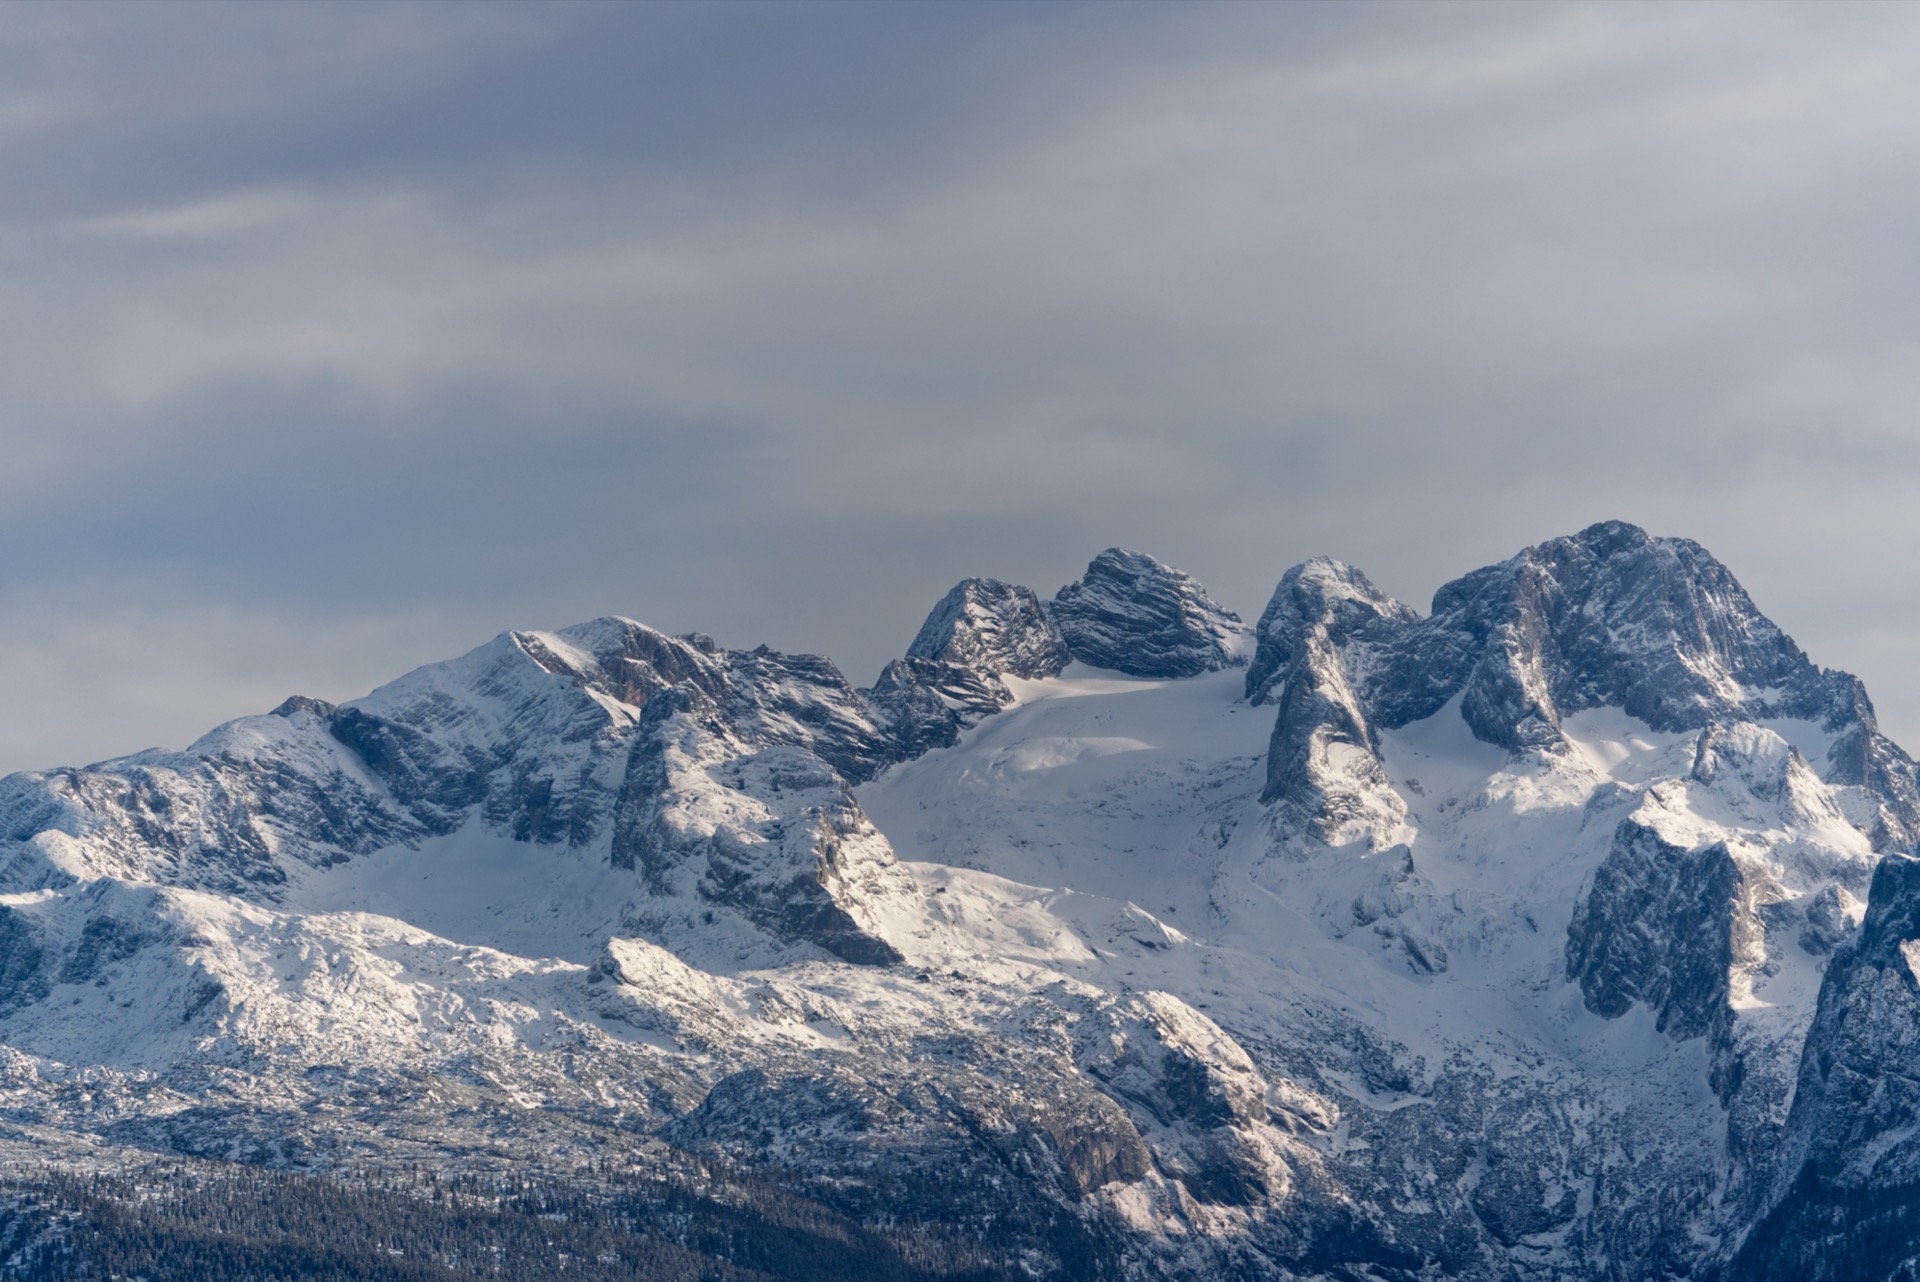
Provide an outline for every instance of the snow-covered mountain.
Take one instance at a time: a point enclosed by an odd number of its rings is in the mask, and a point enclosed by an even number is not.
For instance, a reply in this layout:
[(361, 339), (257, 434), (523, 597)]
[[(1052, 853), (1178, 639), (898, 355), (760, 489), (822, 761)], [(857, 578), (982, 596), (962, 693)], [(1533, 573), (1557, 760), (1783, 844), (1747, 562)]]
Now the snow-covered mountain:
[(958, 584), (870, 689), (855, 689), (829, 661), (666, 636), (625, 618), (512, 634), (337, 707), (304, 697), (218, 728), (188, 748), (0, 780), (0, 1136), (79, 1166), (145, 1150), (352, 1174), (410, 1163), (568, 1173), (692, 1154), (767, 1174), (860, 1221), (924, 1223), (993, 1251), (1018, 1276), (1638, 1279), (1665, 1276), (1795, 1276), (1790, 1261), (1847, 1257), (1885, 1277), (1920, 1248), (1920, 1100), (1904, 1064), (1920, 1034), (1920, 797), (1913, 760), (1880, 734), (1859, 681), (1813, 665), (1700, 546), (1606, 523), (1445, 585), (1425, 616), (1325, 558), (1289, 569), (1252, 629), (1181, 571), (1114, 548), (1052, 598), (987, 578)]

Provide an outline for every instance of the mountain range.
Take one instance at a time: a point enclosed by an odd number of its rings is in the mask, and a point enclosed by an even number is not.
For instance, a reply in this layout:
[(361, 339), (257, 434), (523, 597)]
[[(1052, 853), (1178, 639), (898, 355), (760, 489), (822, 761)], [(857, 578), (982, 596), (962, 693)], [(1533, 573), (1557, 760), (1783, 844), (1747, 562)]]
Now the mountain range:
[[(16, 1276), (100, 1276), (132, 1217), (192, 1187), (258, 1208), (373, 1189), (410, 1207), (521, 1208), (597, 1245), (529, 1245), (517, 1276), (1231, 1279), (1896, 1279), (1920, 1269), (1920, 782), (1913, 759), (1881, 733), (1860, 680), (1814, 664), (1699, 544), (1606, 522), (1451, 581), (1423, 614), (1325, 557), (1289, 568), (1251, 626), (1183, 571), (1113, 548), (1051, 597), (985, 577), (958, 583), (866, 689), (821, 657), (738, 650), (611, 616), (555, 631), (512, 632), (341, 705), (299, 696), (172, 750), (0, 779), (0, 1148), (12, 1172), (0, 1249)], [(380, 1250), (431, 1277), (486, 1273), (487, 1258), (424, 1229)]]

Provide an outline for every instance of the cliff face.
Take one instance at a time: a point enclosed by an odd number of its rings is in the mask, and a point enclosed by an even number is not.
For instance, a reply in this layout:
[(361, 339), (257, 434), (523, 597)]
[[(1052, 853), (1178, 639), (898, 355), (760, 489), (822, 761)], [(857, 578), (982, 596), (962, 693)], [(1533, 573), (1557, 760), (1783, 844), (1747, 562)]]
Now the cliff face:
[(1060, 589), (1050, 604), (1049, 613), (1071, 656), (1082, 663), (1139, 677), (1178, 679), (1246, 664), (1247, 630), (1237, 615), (1217, 604), (1193, 578), (1146, 555), (1113, 548), (1096, 556), (1081, 579)]

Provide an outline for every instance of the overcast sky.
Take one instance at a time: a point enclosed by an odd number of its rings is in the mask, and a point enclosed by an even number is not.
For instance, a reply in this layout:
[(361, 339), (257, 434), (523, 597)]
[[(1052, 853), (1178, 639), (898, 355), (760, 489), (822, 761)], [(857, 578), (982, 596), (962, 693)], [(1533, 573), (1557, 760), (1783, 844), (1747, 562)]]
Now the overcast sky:
[(1543, 539), (1615, 516), (1707, 544), (1818, 662), (1861, 673), (1894, 736), (1920, 748), (1920, 251), (1920, 6), (790, 4), (15, 5), (0, 12), (0, 769), (85, 761), (195, 735), (295, 692), (340, 699), (511, 627), (551, 627), (610, 612), (739, 644), (825, 652), (865, 684), (957, 577), (990, 574), (1052, 592), (1108, 544), (1142, 549), (1189, 570), (1250, 617), (1289, 564), (1328, 552), (1423, 608), (1441, 582)]

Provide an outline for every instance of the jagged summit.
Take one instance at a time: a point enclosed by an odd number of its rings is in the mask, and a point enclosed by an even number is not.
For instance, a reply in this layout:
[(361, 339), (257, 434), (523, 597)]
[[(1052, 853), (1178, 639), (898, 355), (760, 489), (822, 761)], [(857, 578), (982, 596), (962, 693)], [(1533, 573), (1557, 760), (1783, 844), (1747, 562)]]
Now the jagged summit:
[(1818, 765), (1836, 782), (1872, 782), (1888, 799), (1888, 840), (1910, 840), (1920, 813), (1909, 759), (1879, 733), (1858, 679), (1818, 668), (1759, 610), (1725, 567), (1690, 539), (1657, 538), (1627, 523), (1609, 522), (1525, 550), (1507, 561), (1473, 572), (1438, 589), (1428, 618), (1383, 595), (1357, 571), (1332, 560), (1308, 561), (1283, 577), (1261, 619), (1247, 686), (1250, 701), (1280, 704), (1268, 796), (1325, 808), (1316, 776), (1331, 744), (1374, 754), (1378, 732), (1425, 719), (1453, 700), (1476, 738), (1512, 752), (1568, 752), (1564, 718), (1588, 710), (1613, 707), (1659, 731), (1699, 730), (1723, 722), (1788, 718), (1815, 722), (1833, 735)]
[(1074, 660), (1139, 677), (1182, 678), (1245, 664), (1245, 628), (1238, 615), (1216, 603), (1193, 577), (1144, 554), (1111, 547), (1094, 558), (1081, 579), (1060, 589), (1048, 607), (1050, 615)]
[(1237, 616), (1214, 602), (1194, 578), (1148, 556), (1115, 548), (1096, 556), (1085, 576), (1045, 603), (1031, 589), (988, 578), (969, 578), (956, 585), (932, 610), (902, 659), (889, 663), (866, 696), (877, 717), (889, 726), (901, 759), (954, 744), (962, 731), (1014, 702), (1007, 678), (1031, 680), (1055, 677), (1073, 660), (1142, 677), (1190, 677), (1244, 662), (1245, 631)]
[(1778, 716), (1826, 720), (1851, 714), (1853, 678), (1821, 672), (1754, 604), (1726, 567), (1690, 539), (1655, 538), (1635, 526), (1612, 521), (1530, 548), (1510, 560), (1454, 581), (1435, 594), (1433, 629), (1487, 640), (1469, 678), (1488, 734), (1513, 726), (1511, 747), (1546, 741), (1561, 714), (1613, 705), (1661, 730), (1698, 729), (1718, 719)]
[(1281, 679), (1311, 647), (1401, 636), (1400, 625), (1418, 622), (1418, 612), (1381, 593), (1362, 572), (1331, 557), (1317, 557), (1289, 569), (1277, 585), (1255, 628), (1256, 651), (1248, 670), (1245, 690), (1248, 701), (1257, 705), (1270, 701)]
[(871, 689), (863, 692), (878, 718), (889, 727), (897, 754), (906, 758), (931, 749), (952, 746), (962, 730), (1011, 703), (1014, 697), (1004, 678), (1040, 679), (1057, 675), (1070, 660), (1067, 648), (1035, 592), (990, 578), (969, 578), (959, 583), (933, 608), (902, 659), (889, 663)]
[[(735, 951), (818, 948), (848, 959), (887, 961), (895, 956), (860, 920), (873, 904), (903, 893), (890, 850), (863, 818), (849, 788), (896, 758), (896, 746), (837, 667), (817, 656), (725, 650), (703, 635), (672, 636), (612, 615), (552, 632), (507, 632), (460, 658), (423, 667), (342, 706), (296, 697), (267, 715), (229, 722), (179, 753), (147, 753), (78, 770), (13, 775), (0, 782), (1, 887), (23, 891), (113, 875), (282, 902), (305, 875), (397, 846), (414, 846), (480, 828), (533, 844), (602, 851), (612, 868), (632, 870), (652, 893), (619, 892), (588, 927), (645, 928), (664, 940), (735, 933)], [(850, 886), (880, 893), (854, 903)]]
[(293, 695), (284, 700), (271, 711), (270, 715), (291, 719), (296, 713), (305, 712), (322, 717), (330, 717), (335, 710), (336, 705), (328, 701), (302, 695)]
[(1055, 676), (1070, 660), (1068, 649), (1034, 591), (988, 578), (969, 578), (956, 585), (935, 607), (908, 648), (906, 657), (953, 665), (979, 672), (1033, 679)]
[(1367, 684), (1390, 724), (1429, 715), (1431, 705), (1465, 689), (1476, 732), (1508, 748), (1548, 746), (1561, 713), (1613, 705), (1659, 729), (1695, 729), (1727, 716), (1850, 716), (1853, 679), (1823, 673), (1758, 609), (1726, 568), (1690, 539), (1655, 538), (1631, 524), (1608, 522), (1525, 550), (1507, 561), (1473, 572), (1438, 589), (1428, 619), (1379, 593), (1361, 573), (1329, 559), (1304, 564), (1284, 576), (1258, 626), (1259, 650), (1249, 675), (1249, 698), (1268, 698), (1295, 646), (1316, 627), (1343, 639), (1371, 636), (1387, 668)]

